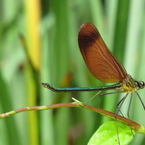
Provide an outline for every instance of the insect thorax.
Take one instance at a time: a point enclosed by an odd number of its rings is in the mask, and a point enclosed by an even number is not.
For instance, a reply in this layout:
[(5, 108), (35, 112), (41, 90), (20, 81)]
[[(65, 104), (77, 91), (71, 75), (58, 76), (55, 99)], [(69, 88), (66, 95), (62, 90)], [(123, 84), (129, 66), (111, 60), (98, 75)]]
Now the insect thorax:
[(133, 92), (137, 90), (142, 89), (145, 87), (145, 83), (143, 81), (139, 82), (135, 80), (129, 75), (127, 74), (126, 78), (123, 80), (122, 85), (119, 90), (123, 92)]

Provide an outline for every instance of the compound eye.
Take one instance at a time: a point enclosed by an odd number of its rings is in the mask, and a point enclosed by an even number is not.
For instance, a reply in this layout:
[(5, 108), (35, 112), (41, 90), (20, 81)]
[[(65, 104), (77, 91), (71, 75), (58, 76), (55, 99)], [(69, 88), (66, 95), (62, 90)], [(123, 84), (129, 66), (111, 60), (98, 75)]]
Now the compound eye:
[(145, 83), (142, 81), (140, 82), (139, 83), (139, 88), (143, 89), (145, 87)]

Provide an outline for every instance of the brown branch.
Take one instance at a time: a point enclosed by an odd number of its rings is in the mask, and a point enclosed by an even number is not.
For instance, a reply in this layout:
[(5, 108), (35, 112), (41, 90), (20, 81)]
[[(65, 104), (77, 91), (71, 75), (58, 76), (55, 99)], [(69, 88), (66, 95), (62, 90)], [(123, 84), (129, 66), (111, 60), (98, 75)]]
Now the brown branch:
[(141, 125), (131, 120), (129, 120), (129, 119), (119, 115), (116, 115), (116, 114), (99, 108), (87, 105), (85, 105), (78, 101), (77, 101), (73, 103), (64, 103), (51, 105), (39, 106), (34, 106), (26, 107), (18, 109), (8, 112), (1, 114), (0, 113), (0, 118), (4, 118), (21, 112), (37, 110), (37, 111), (40, 110), (54, 109), (59, 108), (70, 107), (74, 107), (81, 108), (93, 111), (102, 115), (104, 115), (108, 117), (121, 122), (127, 125), (128, 125), (137, 132), (140, 133), (145, 134), (145, 128)]

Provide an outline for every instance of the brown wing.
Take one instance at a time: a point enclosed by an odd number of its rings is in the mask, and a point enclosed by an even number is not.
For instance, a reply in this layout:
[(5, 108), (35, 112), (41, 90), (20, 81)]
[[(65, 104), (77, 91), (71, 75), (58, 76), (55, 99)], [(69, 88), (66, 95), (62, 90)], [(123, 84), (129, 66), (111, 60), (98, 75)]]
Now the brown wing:
[(90, 23), (86, 23), (81, 26), (78, 37), (78, 41), (80, 49), (81, 52), (86, 64), (88, 67), (91, 73), (98, 79), (105, 82), (120, 82), (125, 78), (127, 74), (125, 69), (124, 68), (114, 55), (111, 52), (107, 47), (101, 37), (98, 31), (94, 25)]

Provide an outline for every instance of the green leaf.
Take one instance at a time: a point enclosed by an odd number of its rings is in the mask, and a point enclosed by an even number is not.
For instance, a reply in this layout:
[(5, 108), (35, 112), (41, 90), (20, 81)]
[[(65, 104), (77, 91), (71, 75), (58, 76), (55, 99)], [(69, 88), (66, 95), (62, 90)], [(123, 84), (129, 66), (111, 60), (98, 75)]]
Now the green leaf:
[(135, 132), (134, 130), (129, 127), (131, 126), (128, 126), (120, 122), (114, 121), (110, 121), (103, 124), (103, 125), (99, 127), (99, 128), (94, 134), (89, 141), (88, 145), (118, 145), (116, 144), (121, 145), (128, 145), (132, 140), (134, 136)]

